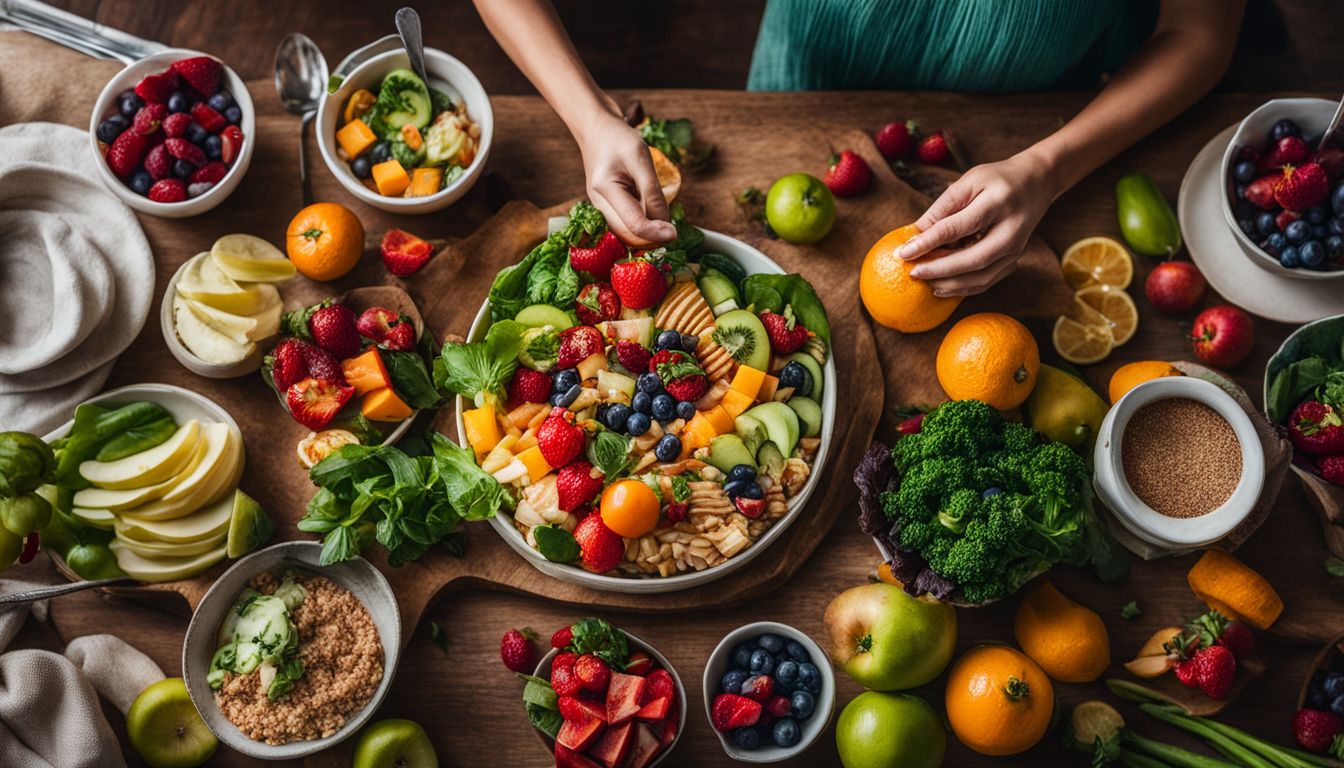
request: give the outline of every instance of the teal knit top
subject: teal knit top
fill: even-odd
[[[750,70],[748,90],[771,91],[866,89],[870,90],[1021,91],[1092,87],[1102,73],[1113,71],[1151,34],[1156,18],[1156,2],[1127,2],[1123,0],[767,0]]]

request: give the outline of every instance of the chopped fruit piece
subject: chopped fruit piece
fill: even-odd
[[[602,371],[609,370],[609,362],[605,354],[601,352],[596,352],[576,365],[581,381],[595,378]]]
[[[413,170],[408,196],[413,197],[434,195],[442,189],[443,173],[442,169],[437,167],[422,167]]]
[[[734,419],[749,408],[751,407],[754,401],[751,396],[745,394],[735,389],[730,389],[724,395],[719,405],[730,417]]]
[[[403,277],[413,274],[421,269],[433,255],[434,249],[430,243],[401,229],[391,229],[385,233],[380,246],[380,252],[385,266],[392,274]],[[421,169],[417,169],[418,175]]]
[[[589,753],[596,758],[607,768],[617,768],[624,764],[634,742],[634,729],[636,724],[632,722],[626,722],[609,728],[592,748]]]
[[[410,178],[400,163],[395,157],[384,162],[374,165],[371,170],[372,176],[379,193],[387,196],[400,197],[410,185]],[[361,120],[350,125],[362,124]]]
[[[667,697],[659,697],[650,701],[642,707],[635,714],[635,718],[643,720],[658,721],[666,717],[670,707],[670,699]]]
[[[500,428],[495,409],[491,407],[484,407],[464,411],[462,415],[468,442],[473,449],[478,459],[489,453],[501,440]]]
[[[704,412],[699,412],[689,421],[683,431],[684,442],[690,443],[694,442],[697,448],[707,446],[718,433]]]
[[[402,140],[410,149],[417,151],[422,147],[424,143],[423,138],[416,126],[411,124],[406,124],[401,127],[400,132]]]
[[[179,75],[171,68],[161,73],[144,77],[134,88],[134,93],[147,103],[161,103],[166,104],[169,98],[179,85]]]
[[[711,720],[714,727],[720,731],[729,731],[738,728],[754,726],[759,720],[762,712],[762,705],[758,702],[740,695],[726,693],[717,695],[712,704],[711,711]]]
[[[646,768],[662,750],[663,746],[658,735],[646,725],[641,724],[636,727],[635,734],[635,743],[630,753],[628,764],[630,768]]]
[[[293,418],[301,424],[315,431],[325,429],[354,394],[354,389],[346,384],[312,378],[306,378],[292,385],[286,390],[286,401]]]
[[[756,399],[762,403],[772,401],[779,386],[779,379],[771,375],[766,375],[763,380],[760,388],[758,391]]]
[[[371,347],[363,353],[342,361],[340,365],[346,380],[354,389],[356,395],[363,395],[369,392],[386,387],[390,387],[392,383],[377,347]]]
[[[642,707],[639,703],[642,699],[645,685],[645,678],[639,676],[612,671],[606,697],[607,722],[614,725],[621,723],[633,717]]]
[[[552,468],[545,459],[539,446],[534,446],[518,454],[517,458],[526,468],[530,482],[536,482],[546,475]]]
[[[398,397],[392,387],[386,387],[368,393],[361,402],[361,412],[366,418],[377,421],[387,421],[396,422],[404,420],[412,415],[413,409]]]
[[[366,123],[361,120],[356,120],[348,123],[336,132],[336,138],[342,149],[352,158],[360,155],[377,141],[377,137]]]
[[[368,90],[361,88],[354,92],[347,101],[342,114],[342,124],[348,123],[361,117],[371,110],[376,101],[376,96]]]
[[[172,70],[205,98],[216,93],[219,89],[223,73],[223,68],[220,62],[208,56],[198,56],[176,61],[171,65]]]
[[[763,383],[767,376],[765,372],[742,364],[738,369],[730,385],[731,389],[736,391],[750,398],[757,398]]]
[[[704,413],[706,419],[714,431],[716,435],[728,433],[734,431],[734,416],[730,415],[722,406],[715,406],[714,408]]]
[[[561,747],[578,752],[585,750],[594,743],[604,727],[604,723],[596,718],[591,718],[585,721],[577,723],[568,721],[562,724],[556,736],[557,749]]]

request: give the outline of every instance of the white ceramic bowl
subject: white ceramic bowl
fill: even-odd
[[[706,717],[726,753],[736,761],[754,763],[773,763],[796,757],[809,749],[826,730],[834,712],[835,700],[835,678],[828,656],[809,636],[790,626],[776,622],[762,621],[742,626],[727,634],[710,654],[705,667],[702,684]],[[800,643],[809,653],[822,678],[821,690],[815,697],[816,701],[814,713],[808,720],[799,722],[801,733],[800,741],[792,747],[786,748],[773,744],[763,745],[753,750],[743,750],[734,744],[730,733],[723,733],[713,728],[712,707],[713,700],[720,692],[720,682],[731,666],[731,655],[738,644],[752,640],[763,634],[775,634]]]
[[[684,685],[678,674],[667,658],[651,645],[630,633],[622,630],[626,637],[630,649],[644,652],[663,669],[667,670],[673,679],[678,698],[678,721],[676,735],[671,743],[657,755],[647,768],[652,768],[662,763],[667,756],[673,752],[679,741],[686,725],[687,713],[687,699]],[[549,681],[552,661],[561,650],[552,648],[540,661],[534,671],[535,676]],[[548,751],[553,750],[553,739],[534,727],[534,731],[546,746]]]
[[[326,567],[320,566],[321,542],[295,541],[273,545],[241,559],[220,576],[202,598],[192,617],[185,638],[182,653],[183,676],[193,703],[207,725],[226,746],[251,757],[267,760],[291,760],[329,748],[354,734],[374,713],[390,689],[397,667],[401,645],[400,613],[395,595],[384,576],[368,561],[359,557]],[[274,745],[250,739],[220,712],[206,679],[216,646],[218,628],[239,594],[253,577],[264,571],[286,567],[297,568],[324,576],[350,591],[368,611],[377,629],[384,654],[383,676],[371,699],[334,734],[325,738]]]
[[[318,144],[326,166],[349,193],[367,204],[392,213],[419,214],[441,210],[464,196],[481,175],[491,147],[493,134],[493,114],[487,94],[474,74],[461,61],[437,49],[427,48],[423,51],[430,86],[446,92],[456,102],[465,101],[469,118],[479,126],[481,131],[477,155],[472,163],[459,178],[434,195],[410,198],[385,196],[367,189],[337,153],[338,146],[335,134],[339,127],[338,120],[350,95],[361,87],[377,94],[382,78],[391,70],[410,67],[405,51],[393,50],[374,56],[354,69],[334,93],[325,94],[320,104],[316,122]]]
[[[823,416],[820,446],[807,481],[800,493],[789,500],[787,513],[745,550],[721,564],[699,571],[689,571],[666,577],[622,577],[591,573],[575,565],[554,563],[548,560],[537,550],[529,546],[524,537],[516,528],[508,511],[502,509],[490,522],[510,546],[537,569],[560,580],[603,591],[632,594],[651,594],[671,592],[703,585],[728,575],[745,566],[782,535],[805,507],[823,472],[833,434],[835,421],[837,374],[833,355],[829,355],[822,372],[825,380],[821,404]],[[736,260],[749,273],[785,274],[785,270],[758,249],[722,233],[702,229],[705,235],[704,251],[724,254]],[[482,305],[468,333],[468,341],[481,341],[490,326],[488,299]],[[455,404],[458,439],[463,445],[467,444],[465,426],[462,416],[466,401],[457,395]]]
[[[223,86],[232,96],[242,111],[241,128],[244,138],[241,152],[224,178],[203,195],[176,203],[159,203],[135,193],[108,168],[96,136],[97,125],[108,116],[117,113],[116,100],[121,93],[134,87],[144,76],[165,71],[174,61],[208,54],[188,49],[170,49],[149,56],[126,66],[106,84],[96,100],[90,119],[88,131],[90,146],[99,175],[107,186],[124,202],[134,210],[166,218],[178,218],[194,216],[215,208],[229,196],[244,176],[250,163],[257,136],[254,107],[245,83],[226,63],[223,67]]]
[[[1244,520],[1259,499],[1264,480],[1264,456],[1260,439],[1250,418],[1231,396],[1212,383],[1193,377],[1164,377],[1135,386],[1111,408],[1102,423],[1094,449],[1094,484],[1097,494],[1124,527],[1141,539],[1168,549],[1181,550],[1207,546],[1226,536]],[[1126,479],[1123,466],[1123,435],[1131,417],[1143,406],[1156,401],[1170,398],[1186,398],[1205,404],[1222,416],[1232,428],[1241,447],[1242,474],[1230,497],[1219,507],[1201,516],[1186,518],[1169,517],[1154,510],[1136,495]]]
[[[203,395],[174,385],[157,383],[141,383],[108,390],[91,397],[83,402],[95,404],[111,402],[121,404],[139,401],[148,401],[161,405],[179,424],[193,419],[226,423],[235,433],[242,435],[237,423],[223,407]],[[49,443],[67,434],[73,426],[73,417],[42,438]]]
[[[160,322],[162,335],[170,352],[177,361],[189,370],[204,377],[217,379],[234,378],[254,373],[260,369],[266,352],[271,348],[275,335],[257,341],[255,351],[245,359],[233,364],[216,364],[205,361],[198,357],[187,348],[176,332],[173,309],[173,303],[176,293],[176,287],[184,265],[174,273],[161,300]]]
[[[1305,280],[1328,280],[1344,278],[1344,270],[1321,271],[1305,268],[1284,268],[1277,259],[1262,250],[1239,227],[1232,207],[1231,170],[1241,149],[1249,145],[1261,150],[1273,125],[1280,119],[1289,118],[1296,122],[1309,142],[1314,142],[1328,127],[1337,106],[1337,102],[1316,98],[1284,98],[1269,101],[1257,108],[1241,121],[1224,154],[1220,168],[1219,186],[1223,211],[1227,224],[1242,251],[1258,266],[1276,275]]]

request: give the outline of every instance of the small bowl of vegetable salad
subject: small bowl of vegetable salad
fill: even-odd
[[[424,49],[428,84],[413,72],[405,52],[398,49],[374,56],[354,70],[322,99],[317,116],[317,139],[326,166],[350,193],[370,205],[393,213],[425,213],[440,210],[459,200],[479,178],[490,149],[493,132],[493,116],[488,97],[475,75],[459,60],[437,49]]]

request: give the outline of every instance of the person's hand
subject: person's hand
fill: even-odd
[[[915,224],[922,232],[897,251],[902,258],[915,259],[941,246],[950,246],[965,237],[981,234],[979,239],[967,247],[932,258],[911,268],[911,276],[929,282],[938,296],[964,296],[983,292],[1013,271],[1030,235],[1057,194],[1057,189],[1046,163],[1027,153],[1021,153],[1006,160],[974,167],[946,189]]]
[[[670,241],[676,237],[676,228],[670,223],[668,205],[658,182],[649,151],[639,134],[618,116],[605,114],[582,132],[580,145],[587,181],[587,189],[590,200],[604,215],[611,230],[626,244],[635,247],[646,247]]]

